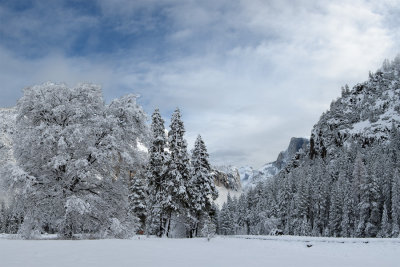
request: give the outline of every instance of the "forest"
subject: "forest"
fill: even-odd
[[[400,56],[391,61],[385,61],[381,69],[369,75],[369,80],[350,89],[347,85],[342,88],[342,96],[335,100],[312,129],[310,139],[280,172],[272,178],[261,180],[255,185],[243,191],[239,198],[228,196],[227,201],[219,208],[215,203],[218,193],[206,145],[199,134],[192,150],[188,151],[184,123],[178,108],[173,112],[168,131],[159,109],[155,110],[149,120],[134,95],[127,95],[105,104],[100,86],[91,84],[80,84],[73,88],[58,83],[46,83],[26,88],[22,97],[7,118],[3,117],[3,138],[7,133],[9,137],[1,148],[9,147],[9,153],[1,153],[0,179],[3,196],[0,200],[0,232],[15,234],[27,239],[35,238],[45,233],[56,234],[61,238],[129,238],[138,233],[163,237],[192,237],[220,235],[291,235],[337,237],[398,237],[400,218],[400,135],[399,131],[400,93]]]

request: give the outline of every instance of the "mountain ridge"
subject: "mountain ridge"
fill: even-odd
[[[278,174],[248,190],[238,201],[238,207],[246,207],[245,214],[253,219],[244,222],[236,221],[239,227],[233,231],[257,234],[282,233],[286,235],[301,235],[343,237],[400,237],[400,231],[400,55],[391,62],[385,60],[383,66],[374,73],[370,73],[368,80],[355,86],[350,90],[348,86],[342,87],[342,96],[331,103],[329,110],[323,113],[311,130],[310,143],[304,150],[300,149],[282,170]],[[233,217],[241,218],[242,214],[234,214]]]
[[[280,152],[276,160],[265,164],[259,169],[255,170],[251,167],[243,167],[239,168],[239,171],[243,188],[251,187],[258,183],[258,182],[266,180],[276,175],[284,168],[285,168],[292,158],[298,153],[300,149],[305,149],[309,142],[308,138],[296,137],[292,137],[286,150]]]

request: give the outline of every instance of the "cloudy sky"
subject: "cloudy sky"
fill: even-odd
[[[214,164],[250,165],[257,167],[276,158],[279,152],[285,149],[292,136],[307,136],[323,111],[327,110],[331,101],[339,96],[341,86],[347,83],[351,86],[368,78],[368,72],[379,68],[384,58],[392,59],[400,50],[400,1],[363,1],[205,0],[198,1],[184,0],[132,0],[58,1],[0,0],[0,107],[13,106],[21,95],[21,88],[46,81],[65,82],[72,87],[83,80],[103,85],[105,101],[130,93],[140,94],[139,102],[149,115],[157,106],[161,110],[168,126],[171,113],[177,107],[181,108],[187,132],[189,148],[199,132],[204,137]]]

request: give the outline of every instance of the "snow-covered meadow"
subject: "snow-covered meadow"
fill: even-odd
[[[365,239],[343,238],[319,238],[284,236],[246,236],[216,237],[209,242],[205,239],[200,238],[188,239],[168,239],[137,237],[130,240],[107,239],[103,240],[16,240],[8,235],[0,236],[0,252],[1,266],[41,266],[147,266],[188,266],[192,267],[201,266],[281,266],[305,266],[309,267],[318,266],[399,266],[400,258],[400,239]]]

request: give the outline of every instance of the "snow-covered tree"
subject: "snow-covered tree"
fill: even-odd
[[[207,238],[208,241],[215,236],[216,232],[216,224],[211,220],[210,216],[207,215],[204,219],[203,226],[201,230],[201,232],[202,236]]]
[[[33,232],[41,232],[44,228],[70,238],[74,233],[86,233],[98,236],[108,235],[122,237],[122,233],[132,228],[132,218],[127,216],[128,202],[128,172],[144,162],[144,155],[140,153],[137,146],[139,142],[146,143],[147,131],[144,112],[136,103],[136,97],[131,95],[112,101],[109,105],[105,105],[100,87],[90,84],[81,84],[74,88],[70,88],[63,84],[46,83],[24,89],[24,95],[17,103],[17,133],[14,137],[14,155],[20,168],[25,172],[26,195],[24,221],[21,231],[28,236]]]
[[[341,228],[342,216],[343,212],[342,211],[342,196],[340,192],[340,188],[339,183],[335,183],[333,187],[331,193],[331,203],[329,215],[329,222],[330,234],[331,232],[333,236],[339,236],[341,231],[340,226]]]
[[[228,203],[224,203],[219,214],[219,233],[223,235],[230,235],[234,234],[234,226],[233,215],[227,204]]]
[[[311,225],[309,221],[306,216],[305,214],[303,217],[303,219],[301,224],[301,228],[300,235],[305,236],[307,236],[311,234]]]
[[[0,201],[0,233],[2,233],[6,232],[6,222],[7,218],[6,209],[4,201]]]
[[[140,222],[140,231],[144,232],[145,228],[147,212],[147,196],[148,198],[147,191],[147,183],[140,171],[135,174],[132,174],[131,183],[129,190],[129,197],[128,195],[129,203],[129,211],[131,215],[137,217]]]
[[[388,216],[388,211],[385,204],[383,211],[381,222],[381,229],[379,233],[379,236],[382,237],[387,238],[385,237],[390,237],[391,233],[391,229]]]
[[[375,180],[371,175],[367,173],[366,169],[361,157],[357,157],[355,164],[354,173],[354,179],[359,181],[360,195],[359,209],[360,215],[356,233],[360,237],[375,237],[378,231],[378,226],[376,225],[379,221],[378,199],[378,192],[377,185]]]
[[[351,184],[347,176],[342,181],[341,186],[342,184],[343,199],[343,203],[341,227],[341,236],[344,237],[348,237],[352,236],[352,232],[353,228],[352,219],[352,208],[354,204],[353,200],[354,200],[351,194]]]
[[[284,225],[285,233],[285,234],[289,234],[289,226],[291,214],[290,213],[290,205],[292,197],[291,186],[290,181],[290,177],[286,177],[283,181],[282,190],[279,191],[278,200],[279,208],[278,206],[279,212],[279,217],[280,217],[282,221],[282,225]]]
[[[183,122],[181,118],[180,110],[176,109],[172,115],[171,119],[170,130],[168,133],[168,146],[170,154],[170,159],[168,163],[168,169],[166,186],[165,190],[166,190],[167,197],[162,204],[167,215],[166,225],[165,223],[166,234],[169,235],[170,228],[173,215],[182,218],[180,222],[187,221],[184,218],[190,217],[190,201],[188,191],[190,180],[191,180],[189,156],[187,150],[187,144],[184,135],[185,131]]]
[[[168,201],[167,188],[167,170],[169,159],[169,155],[166,149],[167,143],[167,139],[165,131],[164,122],[158,109],[156,109],[152,115],[151,132],[151,139],[149,151],[149,161],[147,167],[148,193],[147,215],[146,230],[148,234],[155,234],[158,236],[162,236],[166,234],[165,226],[167,213],[166,212],[167,206],[164,204]]]
[[[218,192],[215,186],[213,178],[211,174],[211,168],[208,159],[209,155],[208,155],[206,147],[200,135],[199,135],[196,140],[192,153],[191,162],[191,180],[189,186],[190,207],[192,215],[194,220],[192,228],[193,235],[197,235],[198,225],[200,221],[203,217],[207,218],[212,206],[212,201],[216,199],[218,195]]]
[[[396,170],[393,178],[392,185],[392,236],[394,237],[398,237],[400,233],[400,228],[399,224],[400,220],[400,175],[398,170]]]

